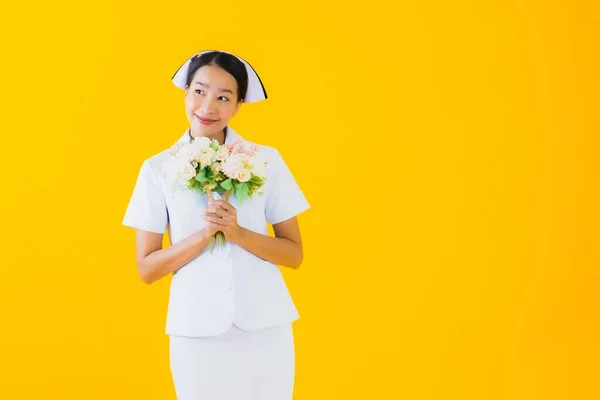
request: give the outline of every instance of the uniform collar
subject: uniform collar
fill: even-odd
[[[238,140],[245,140],[229,125],[227,125],[225,140],[225,144],[235,143]],[[189,133],[191,129],[189,127],[178,141],[179,142],[186,144],[191,142],[191,137]]]

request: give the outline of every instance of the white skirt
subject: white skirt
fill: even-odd
[[[229,331],[221,335],[206,337],[192,337],[170,336],[170,366],[176,394],[178,400],[292,400],[295,369],[295,355],[292,323],[254,331],[243,331],[233,324]]]

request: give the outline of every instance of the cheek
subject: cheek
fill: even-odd
[[[224,116],[231,117],[235,112],[235,106],[227,105],[227,107],[224,107],[222,111],[222,115]]]
[[[198,107],[194,99],[192,98],[186,98],[185,103],[186,109],[187,111],[191,111]]]

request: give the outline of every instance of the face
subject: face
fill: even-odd
[[[237,101],[238,92],[236,79],[225,70],[215,65],[205,65],[197,70],[185,94],[186,114],[194,137],[204,136],[211,137],[219,134],[237,113],[242,103]]]

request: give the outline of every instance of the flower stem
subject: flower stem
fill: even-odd
[[[211,237],[209,241],[209,246],[211,254],[218,243],[221,247],[225,247],[227,242],[224,233],[221,231],[216,231]],[[211,189],[209,184],[205,184],[205,190],[210,200],[214,202],[214,197]],[[231,190],[227,190],[224,195],[223,198],[224,201],[228,201],[232,191]]]

